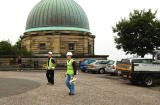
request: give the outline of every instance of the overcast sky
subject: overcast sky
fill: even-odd
[[[90,25],[91,32],[95,35],[96,35],[95,44],[95,54],[98,55],[109,55],[111,60],[112,59],[119,59],[129,57],[131,56],[125,54],[123,51],[120,51],[115,48],[115,44],[113,38],[113,37],[117,35],[112,32],[112,26],[115,26],[116,22],[120,21],[122,19],[120,18],[128,17],[129,13],[133,11],[133,9],[140,9],[138,10],[146,9],[146,10],[151,8],[153,11],[158,10],[158,12],[157,17],[160,18],[160,2],[157,0],[75,0],[85,11],[88,17]],[[28,15],[31,10],[40,0],[2,0],[0,4],[0,41],[3,40],[8,40],[8,39],[14,44],[18,39],[20,35],[22,35],[25,30],[25,26]]]

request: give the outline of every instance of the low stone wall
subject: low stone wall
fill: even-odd
[[[42,68],[45,63],[46,65],[48,58],[46,57],[25,57],[27,58],[22,58],[22,63],[25,68]],[[0,68],[5,67],[3,68],[8,67],[17,67],[17,58],[13,57],[12,58],[4,57],[0,57]],[[108,56],[92,56],[90,57],[73,57],[73,59],[77,62],[77,66],[78,66],[80,61],[83,61],[85,59],[95,59],[102,60],[106,60]],[[64,57],[53,57],[56,63],[57,68],[58,67],[62,67],[66,66],[66,58]]]

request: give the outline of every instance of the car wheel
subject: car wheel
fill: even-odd
[[[111,76],[116,76],[116,73],[111,73]]]
[[[116,73],[117,76],[120,76],[121,75],[121,71],[119,70],[117,70]]]
[[[91,71],[91,73],[95,74],[96,72],[95,71]]]
[[[86,72],[83,70],[81,70],[81,72]]]
[[[143,86],[149,87],[153,85],[153,80],[151,76],[146,76],[148,77],[144,78],[143,84],[145,85]]]
[[[91,72],[89,71],[91,70],[86,70],[87,73]]]
[[[105,72],[105,70],[104,69],[100,69],[99,72],[100,74],[104,74]]]

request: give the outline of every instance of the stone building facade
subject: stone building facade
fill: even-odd
[[[21,37],[22,41],[22,47],[24,47],[31,51],[36,55],[46,54],[48,51],[52,51],[54,54],[59,55],[64,55],[69,51],[73,52],[74,55],[94,55],[94,43],[95,36],[88,32],[70,31],[41,31],[37,32],[31,32],[25,33],[23,37]]]

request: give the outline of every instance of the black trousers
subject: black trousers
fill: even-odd
[[[49,83],[55,84],[54,83],[54,70],[47,70],[46,75],[47,78]]]

